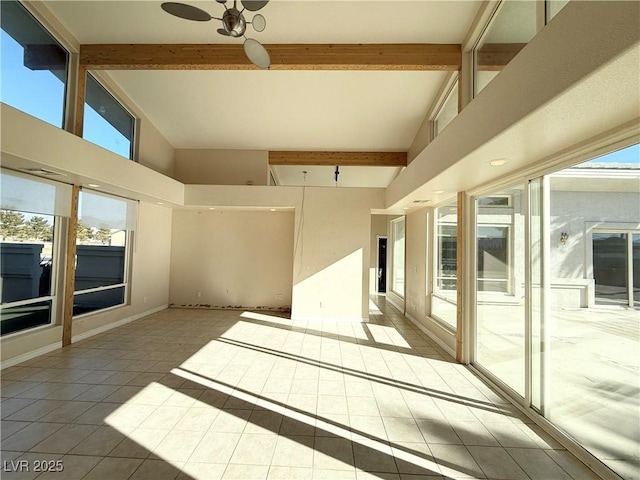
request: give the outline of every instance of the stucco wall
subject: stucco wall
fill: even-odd
[[[234,307],[250,308],[265,307],[276,309],[291,306],[293,260],[294,212],[248,211],[224,211],[198,210],[178,210],[174,212],[172,236],[170,304],[177,307],[229,308]]]

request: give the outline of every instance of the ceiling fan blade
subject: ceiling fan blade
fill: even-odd
[[[267,69],[270,65],[270,57],[268,52],[262,44],[256,40],[251,38],[247,38],[244,43],[244,49],[245,53],[251,62],[258,67],[262,69]]]
[[[216,0],[217,2],[221,4],[224,4],[228,1],[226,0]]]
[[[161,4],[161,8],[166,12],[175,16],[183,19],[202,22],[211,20],[212,17],[205,11],[195,7],[185,4],[173,2],[165,2]]]
[[[265,29],[266,25],[266,19],[260,14],[256,14],[253,18],[251,23],[255,31],[260,32],[261,32]]]
[[[220,34],[224,36],[230,36],[228,32],[224,29],[222,28],[218,28],[217,31]]]
[[[241,0],[241,2],[243,6],[246,10],[253,11],[257,11],[261,9],[267,4],[269,0]]]

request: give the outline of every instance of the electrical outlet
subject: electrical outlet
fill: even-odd
[[[144,296],[143,299],[143,303],[144,303],[146,304],[148,299],[147,296]]]
[[[282,301],[284,297],[283,294],[275,294],[275,300],[279,300]]]
[[[201,297],[201,292],[199,291],[196,292],[196,297],[199,298]]]

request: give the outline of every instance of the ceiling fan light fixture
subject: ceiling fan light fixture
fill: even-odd
[[[243,15],[235,8],[231,8],[226,10],[223,16],[222,22],[224,28],[229,35],[233,37],[239,37],[243,36],[246,30],[246,21]]]
[[[255,31],[260,32],[264,31],[266,27],[266,21],[265,17],[260,14],[256,14],[253,18],[251,23]]]
[[[213,18],[207,12],[191,5],[173,2],[165,2],[161,4],[161,8],[166,12],[177,17],[189,20],[203,22],[211,20]]]
[[[222,28],[218,28],[217,32],[221,35],[237,38],[245,37],[244,50],[249,60],[259,68],[266,69],[270,67],[270,59],[269,54],[263,45],[255,39],[246,38],[245,33],[248,24],[252,25],[255,31],[262,32],[266,26],[266,19],[260,14],[254,15],[252,21],[248,23],[243,15],[244,10],[254,12],[265,7],[270,0],[241,0],[242,10],[237,9],[237,0],[233,1],[233,8],[226,7],[227,0],[215,0],[224,6],[225,10],[222,18],[214,17],[205,11],[190,5],[174,2],[163,2],[160,7],[166,12],[176,17],[188,20],[204,22],[214,19],[222,22]]]
[[[244,49],[245,53],[251,62],[261,69],[265,69],[269,68],[270,64],[270,57],[268,52],[262,44],[256,40],[251,38],[247,38],[244,43]]]
[[[257,11],[261,9],[267,4],[269,0],[241,0],[241,2],[244,8],[249,11]]]

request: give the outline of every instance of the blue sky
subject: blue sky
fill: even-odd
[[[0,36],[1,78],[0,100],[5,103],[58,127],[62,127],[63,121],[64,84],[52,73],[47,70],[31,70],[23,65],[24,49],[6,33],[2,31]],[[100,116],[94,109],[85,104],[84,133],[84,138],[129,159],[130,145],[129,140],[121,134]]]
[[[587,163],[624,163],[640,165],[640,145],[636,144],[627,148],[610,153],[594,159]]]

